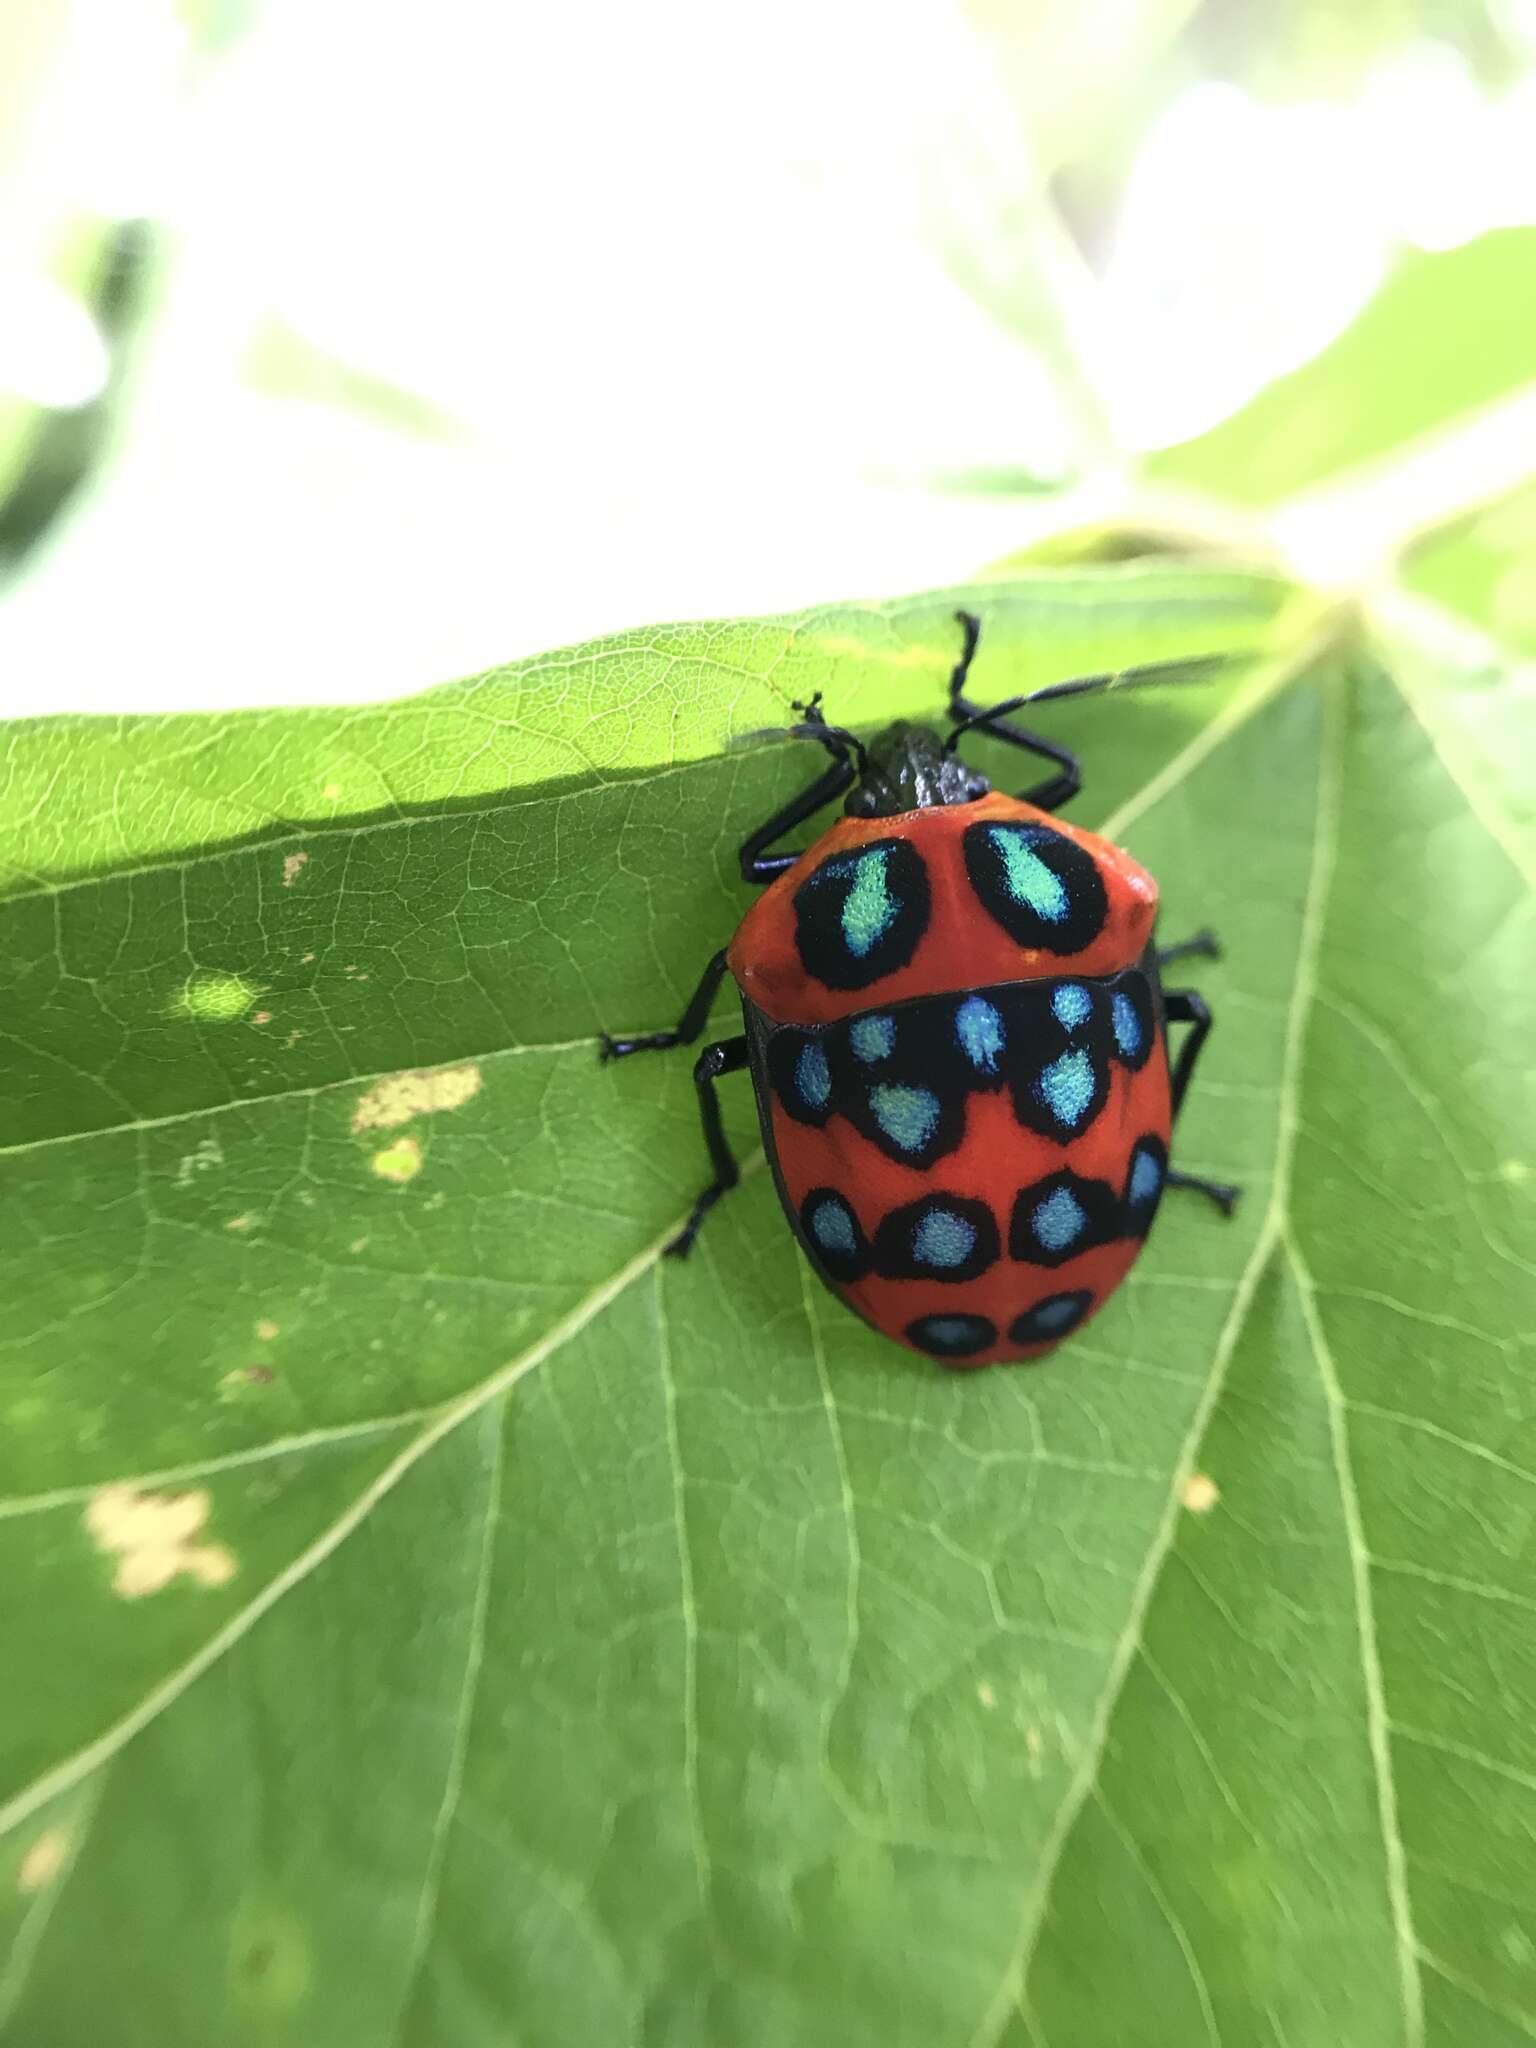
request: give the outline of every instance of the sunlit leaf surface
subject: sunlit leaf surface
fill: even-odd
[[[1409,252],[1360,316],[1336,341],[1217,427],[1150,459],[1152,475],[1250,505],[1265,505],[1395,449],[1401,442],[1454,425],[1484,406],[1536,381],[1536,227],[1497,230],[1449,251]]]
[[[1213,922],[1229,951],[1199,976],[1220,1021],[1179,1138],[1181,1163],[1246,1183],[1235,1223],[1171,1199],[1130,1288],[1046,1367],[952,1378],[868,1333],[814,1287],[755,1169],[682,1267],[657,1259],[702,1171],[686,1055],[599,1067],[596,1030],[666,1023],[744,905],[732,848],[808,771],[801,748],[729,746],[817,687],[845,720],[935,706],[966,597],[986,614],[979,692],[1138,657],[1263,645],[1283,593],[1258,579],[1167,568],[1045,575],[881,607],[627,636],[385,710],[12,727],[2,733],[9,898],[0,914],[3,1608],[9,1686],[0,1725],[5,2040],[30,2048],[491,2043],[1033,2048],[1517,2043],[1536,2029],[1531,1491],[1531,975],[1529,882],[1393,677],[1364,661],[1062,708],[1050,725],[1088,756],[1081,820],[1110,826],[1162,877],[1169,934]],[[730,1122],[750,1155],[754,1120],[739,1087]]]

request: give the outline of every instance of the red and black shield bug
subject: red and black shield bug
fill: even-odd
[[[604,1059],[695,1042],[728,969],[741,989],[745,1033],[706,1047],[693,1069],[713,1177],[668,1252],[686,1255],[707,1212],[739,1178],[714,1093],[719,1077],[748,1067],[779,1195],[799,1243],[824,1283],[875,1329],[955,1368],[1037,1358],[1080,1327],[1119,1284],[1141,1250],[1166,1185],[1197,1188],[1229,1213],[1237,1191],[1169,1168],[1170,1135],[1212,1017],[1194,990],[1163,988],[1160,969],[1174,958],[1217,951],[1210,934],[1160,950],[1153,939],[1158,893],[1151,875],[1112,842],[1051,815],[1080,789],[1079,761],[1067,750],[1009,722],[1025,704],[1184,675],[1213,664],[1188,661],[1069,681],[980,710],[963,695],[980,624],[959,613],[966,640],[949,688],[950,733],[898,723],[868,744],[824,720],[814,700],[793,730],[832,756],[822,776],[745,840],[739,857],[744,880],[766,886],[726,949],[713,957],[675,1030],[602,1042]],[[998,792],[958,758],[957,742],[977,728],[1054,764],[1052,776],[1014,798]],[[765,849],[845,792],[844,816],[801,854]],[[1168,1025],[1191,1027],[1170,1067]]]

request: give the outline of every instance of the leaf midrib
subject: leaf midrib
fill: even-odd
[[[1040,1862],[1025,1887],[1019,1939],[1000,1982],[971,2037],[967,2048],[995,2048],[1012,2014],[1022,2009],[1025,1987],[1060,1862],[1078,1818],[1095,1783],[1116,1710],[1140,1646],[1143,1629],[1178,1529],[1183,1484],[1189,1477],[1223,1389],[1230,1360],[1241,1337],[1258,1283],[1281,1241],[1289,1213],[1291,1179],[1299,1127],[1299,1095],[1306,1036],[1316,998],[1319,957],[1328,896],[1336,866],[1343,739],[1336,684],[1325,689],[1311,864],[1300,930],[1295,978],[1287,1020],[1277,1105],[1275,1158],[1269,1203],[1213,1353],[1211,1369],[1173,1469],[1163,1521],[1150,1544],[1079,1765],[1047,1834]]]

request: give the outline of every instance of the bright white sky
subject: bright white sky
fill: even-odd
[[[75,32],[40,92],[28,149],[0,197],[9,255],[0,273],[0,384],[54,401],[88,395],[103,367],[93,329],[40,273],[46,224],[83,206],[166,218],[178,246],[162,316],[108,480],[0,610],[5,709],[126,708],[381,697],[605,630],[671,617],[772,609],[960,579],[1019,539],[1019,506],[931,490],[924,474],[986,464],[1060,477],[1090,455],[1023,321],[1005,329],[950,274],[978,264],[1014,294],[1030,274],[1030,167],[987,55],[952,0],[783,2],[769,16],[690,0],[537,9],[268,0],[259,29],[192,84],[171,0],[74,0]],[[1451,54],[1429,45],[1374,79],[1356,106],[1260,109],[1231,87],[1194,87],[1161,120],[1138,166],[1104,280],[1075,279],[1075,329],[1122,443],[1153,446],[1198,430],[1327,339],[1371,291],[1398,240],[1450,243],[1497,221],[1536,217],[1536,98],[1488,110]],[[433,437],[252,377],[276,330],[432,402],[450,426]],[[994,223],[1009,208],[1026,229],[1005,243]]]

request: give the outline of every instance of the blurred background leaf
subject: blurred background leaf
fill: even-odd
[[[1042,532],[1060,495],[1135,487],[1140,466],[1249,506],[1421,426],[1441,368],[1457,405],[1526,376],[1529,289],[1520,242],[1490,232],[1536,219],[1536,33],[1520,5],[1290,5],[1257,13],[1203,0],[1103,0],[1063,17],[997,0],[825,10],[794,0],[771,25],[674,0],[638,19],[615,5],[531,15],[446,0],[426,38],[406,10],[282,0],[17,0],[0,23],[0,290],[0,532],[12,575],[0,603],[0,675],[9,709],[166,707],[379,696],[654,617],[758,613],[857,589],[884,595],[969,574]],[[132,280],[121,275],[125,228],[140,253]]]

